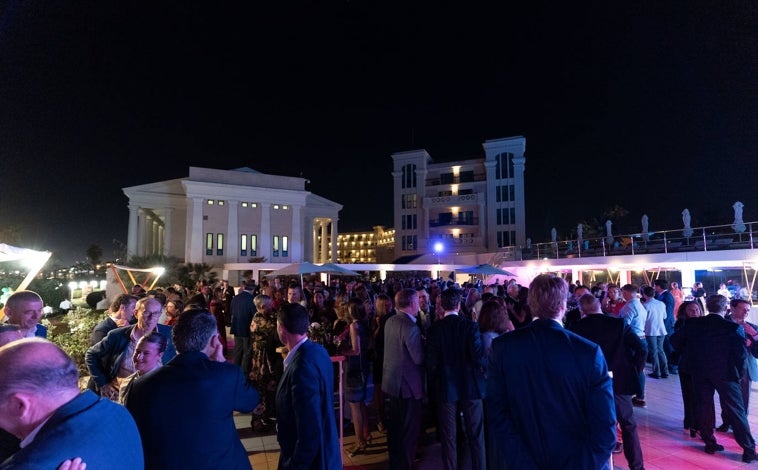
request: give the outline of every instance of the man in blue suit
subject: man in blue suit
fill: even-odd
[[[612,382],[601,347],[563,328],[562,321],[566,311],[568,287],[564,279],[548,274],[541,274],[532,281],[528,295],[528,304],[537,319],[525,327],[498,337],[493,341],[487,383],[487,423],[489,431],[498,441],[497,451],[510,469],[568,468],[575,469],[607,469],[616,442],[615,427],[616,420]]]
[[[585,294],[579,298],[579,307],[583,318],[575,323],[573,331],[583,337],[597,344],[601,347],[609,368],[613,374],[613,383],[615,410],[622,434],[624,454],[631,470],[644,470],[643,457],[633,411],[632,396],[640,393],[639,372],[644,368],[647,355],[646,342],[641,340],[622,319],[603,314],[599,300],[591,294]]]
[[[130,390],[125,399],[125,406],[132,414],[141,434],[147,469],[186,469],[191,468],[250,469],[251,465],[246,452],[239,439],[233,418],[234,411],[249,413],[259,404],[257,390],[245,379],[239,367],[226,361],[214,316],[206,309],[193,309],[182,312],[173,328],[173,341],[178,354],[165,365],[132,381]]]
[[[22,447],[0,465],[0,469],[56,469],[65,461],[80,457],[90,468],[129,469],[143,469],[143,457],[139,434],[133,419],[123,407],[108,400],[102,399],[90,391],[79,392],[78,383],[79,373],[73,361],[56,345],[40,338],[27,338],[10,343],[0,348],[0,411],[0,427],[21,439]]]
[[[458,315],[462,297],[461,292],[451,286],[441,293],[441,306],[444,312],[444,318],[431,324],[427,334],[426,364],[430,394],[433,394],[441,437],[443,463],[446,470],[469,467],[473,470],[484,470],[486,465],[484,442],[483,407],[482,401],[486,388],[485,376],[486,358],[477,323]],[[463,418],[463,428],[468,452],[457,450],[457,420],[461,413]],[[471,464],[466,466],[461,458],[465,455],[470,456]]]
[[[308,311],[298,303],[287,303],[280,307],[277,320],[277,334],[289,351],[284,363],[284,372],[278,386],[276,397],[277,423],[277,436],[280,447],[279,470],[297,469],[329,470],[342,468],[341,456],[334,415],[333,396],[333,365],[324,347],[309,340],[306,334],[309,324]]]
[[[741,326],[724,318],[728,299],[720,295],[711,295],[706,300],[707,316],[687,319],[685,326],[674,333],[671,337],[671,343],[676,350],[680,350],[692,371],[696,397],[696,411],[700,434],[705,444],[705,452],[711,454],[725,449],[716,440],[714,435],[715,419],[713,408],[714,391],[718,391],[728,422],[733,428],[735,441],[744,449],[742,458],[743,462],[749,463],[757,459],[754,440],[749,427],[740,386],[740,381],[745,373],[746,349],[744,331]]]

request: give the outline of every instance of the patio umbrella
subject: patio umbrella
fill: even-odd
[[[290,276],[299,275],[301,281],[300,285],[303,286],[303,274],[307,274],[321,272],[319,269],[321,267],[309,262],[301,262],[297,263],[294,263],[278,270],[268,273],[263,277],[272,278],[279,276]]]
[[[332,263],[326,263],[320,266],[316,267],[320,269],[316,272],[319,272],[336,275],[347,276],[360,277],[360,274]]]
[[[493,275],[497,274],[515,277],[515,274],[505,270],[500,269],[489,264],[480,264],[480,265],[462,268],[457,269],[457,272],[461,273],[470,274]]]

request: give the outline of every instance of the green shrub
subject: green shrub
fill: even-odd
[[[94,310],[83,308],[74,308],[66,315],[47,318],[42,321],[48,328],[48,339],[61,347],[73,359],[79,370],[81,376],[88,376],[89,374],[84,358],[85,353],[90,345],[90,335],[95,326],[106,317],[107,313],[101,310]]]

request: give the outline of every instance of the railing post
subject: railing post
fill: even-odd
[[[750,247],[752,250],[754,247],[753,242],[753,238],[752,223],[750,223],[749,226]]]
[[[603,250],[603,256],[606,256],[606,252],[605,239],[603,238],[601,238],[601,242]]]
[[[704,244],[704,251],[707,252],[707,243],[706,230],[704,227],[702,230],[702,236]]]
[[[664,240],[663,238],[664,244],[664,253],[668,254],[667,238],[667,234],[665,231],[663,232]]]

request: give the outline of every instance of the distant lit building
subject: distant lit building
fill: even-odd
[[[129,199],[129,214],[127,252],[129,257],[156,255],[172,256],[194,263],[206,263],[218,266],[228,263],[244,263],[252,261],[291,263],[303,261],[324,262],[336,262],[337,255],[328,248],[336,244],[338,235],[337,227],[338,215],[343,206],[305,190],[306,180],[302,178],[270,175],[247,168],[223,170],[189,167],[189,177],[124,188],[124,192]]]
[[[374,226],[373,231],[340,233],[337,238],[337,262],[346,264],[349,263],[391,263],[394,259],[394,229],[387,229],[383,226]]]
[[[461,254],[494,252],[503,247],[525,244],[525,222],[524,197],[525,137],[518,136],[485,141],[483,145],[486,157],[452,162],[434,163],[431,156],[423,149],[393,154],[395,249],[396,257],[434,252],[435,243],[441,242],[444,250]]]

